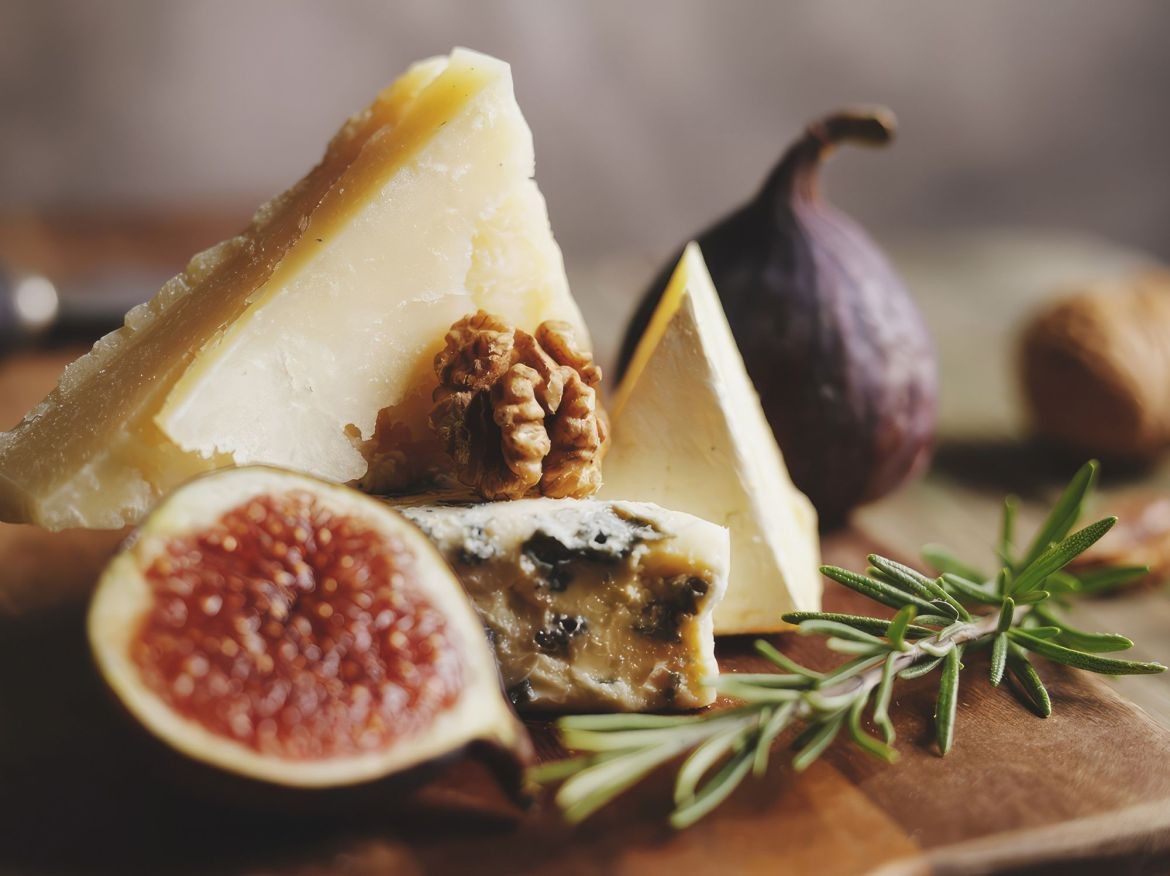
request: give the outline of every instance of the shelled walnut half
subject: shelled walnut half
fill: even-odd
[[[482,310],[455,323],[446,335],[444,348],[436,355],[434,366],[440,385],[434,390],[430,424],[452,458],[460,481],[488,499],[517,499],[534,493],[555,498],[582,498],[593,494],[601,487],[601,461],[607,446],[607,425],[597,390],[602,376],[590,353],[578,349],[570,325],[555,321],[543,322],[533,335],[512,327]]]

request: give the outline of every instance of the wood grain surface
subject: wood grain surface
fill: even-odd
[[[803,775],[792,773],[782,741],[766,779],[746,784],[726,805],[688,831],[673,834],[662,821],[668,806],[669,775],[660,775],[576,830],[560,824],[548,806],[520,813],[498,792],[484,769],[469,762],[454,764],[437,782],[407,795],[388,786],[316,808],[291,791],[257,802],[217,788],[212,776],[177,765],[127,723],[94,677],[82,631],[88,587],[118,538],[85,533],[48,535],[23,527],[4,527],[0,568],[37,573],[28,579],[5,576],[5,588],[27,585],[41,596],[0,622],[0,825],[0,866],[13,873],[451,873],[526,874],[629,873],[975,873],[1027,868],[1042,872],[1151,872],[1170,863],[1170,733],[1094,677],[1046,664],[1040,669],[1055,702],[1055,715],[1043,721],[985,682],[985,656],[970,654],[960,698],[957,745],[944,761],[934,751],[930,719],[935,691],[931,677],[899,685],[893,707],[901,760],[888,766],[840,743]],[[875,544],[848,530],[826,539],[827,560],[856,568]],[[817,640],[786,634],[771,639],[786,652],[822,667],[834,661]],[[764,669],[744,639],[720,644],[721,666],[734,670]],[[832,584],[825,601],[832,610],[871,610],[868,602]],[[545,725],[532,729],[545,757],[559,753]]]
[[[1170,861],[1170,734],[1096,678],[1057,667],[1041,667],[1057,708],[1052,718],[1040,720],[985,682],[983,655],[971,655],[961,695],[957,745],[945,761],[934,754],[930,724],[934,692],[931,678],[901,685],[894,703],[902,760],[884,765],[840,744],[803,776],[789,770],[781,746],[766,780],[747,785],[713,816],[680,835],[665,828],[669,777],[664,774],[577,830],[566,828],[547,807],[520,814],[495,790],[486,772],[472,764],[456,764],[438,783],[403,798],[389,789],[340,812],[298,813],[295,799],[266,811],[193,781],[126,724],[92,673],[83,635],[83,613],[93,579],[120,539],[120,533],[46,533],[30,527],[2,526],[0,530],[0,569],[4,569],[0,627],[0,773],[2,825],[0,866],[21,873],[101,872],[284,873],[478,872],[539,874],[680,872],[791,873],[973,873],[1026,868],[1052,872],[1153,872]],[[826,538],[826,560],[856,568],[877,545],[854,530]],[[831,659],[816,641],[789,634],[772,639],[784,651],[823,666]],[[730,670],[758,669],[747,640],[725,640],[720,647],[721,664]],[[831,584],[825,604],[840,610],[872,610],[872,605]],[[545,757],[558,754],[547,728],[533,726]]]
[[[291,791],[260,803],[225,792],[199,770],[177,765],[127,723],[94,676],[83,634],[84,607],[97,574],[121,533],[48,532],[0,524],[0,873],[98,873],[321,874],[441,873],[536,874],[637,873],[799,874],[1170,873],[1170,685],[1164,677],[1114,683],[1043,662],[1039,669],[1054,698],[1054,716],[1042,721],[986,682],[986,656],[970,653],[961,691],[956,746],[943,760],[932,742],[934,678],[902,683],[893,706],[901,760],[888,766],[839,743],[803,775],[791,771],[782,739],[766,779],[746,783],[723,807],[688,831],[674,834],[665,824],[670,775],[661,774],[579,828],[566,828],[547,805],[521,812],[498,791],[482,766],[455,763],[434,783],[409,793],[384,786],[316,810]],[[825,537],[825,560],[856,568],[874,548],[908,559],[923,541],[948,541],[967,555],[987,553],[999,496],[1008,488],[1024,492],[1024,523],[1034,522],[1072,464],[1022,442],[1002,414],[980,416],[980,435],[955,418],[967,408],[949,402],[938,465],[927,479],[859,516],[855,528]],[[1148,589],[1092,605],[1088,625],[1114,628],[1139,640],[1139,657],[1165,659],[1170,648],[1170,602],[1163,591]],[[74,351],[14,354],[0,360],[0,428],[7,428],[44,395]],[[816,641],[787,633],[772,639],[785,652],[823,666],[833,659]],[[1101,511],[1123,490],[1164,490],[1165,476],[1147,474],[1107,480]],[[760,668],[747,639],[720,642],[720,664],[731,671]],[[825,595],[828,608],[872,611],[873,605],[830,583]],[[545,725],[531,725],[543,756],[559,753]]]

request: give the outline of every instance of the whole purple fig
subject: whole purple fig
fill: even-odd
[[[932,447],[936,407],[937,367],[933,346],[924,322],[895,270],[862,228],[820,198],[819,173],[822,162],[840,142],[883,145],[892,139],[896,119],[887,109],[846,109],[813,122],[785,154],[754,199],[695,238],[699,242],[747,367],[796,485],[814,502],[824,527],[843,523],[852,508],[886,494],[927,465]],[[677,257],[670,259],[641,302],[623,342],[618,371],[623,371],[667,282]]]

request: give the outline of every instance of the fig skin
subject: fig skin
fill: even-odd
[[[143,726],[110,687],[92,660],[87,681],[104,694],[98,715],[91,715],[117,735],[119,751],[133,752],[133,759],[147,777],[145,786],[179,791],[199,806],[210,806],[247,816],[275,816],[304,819],[321,828],[336,824],[352,830],[367,823],[377,830],[398,819],[434,815],[429,811],[417,811],[433,788],[441,802],[447,785],[472,785],[472,794],[465,805],[502,821],[516,820],[533,807],[538,789],[526,780],[526,770],[533,758],[530,752],[519,758],[516,752],[486,739],[469,741],[400,771],[354,784],[342,783],[332,786],[288,787],[226,770],[182,753]],[[459,777],[453,784],[446,779],[450,774]]]
[[[896,120],[887,109],[847,109],[813,122],[784,155],[754,199],[697,236],[742,355],[796,486],[813,501],[824,529],[844,523],[853,507],[882,497],[927,466],[932,450],[936,414],[937,366],[932,340],[916,307],[891,264],[860,226],[825,202],[819,194],[819,167],[839,142],[883,145],[892,139]],[[677,253],[648,288],[626,333],[619,359],[619,372],[624,371],[668,281]]]
[[[122,716],[153,741],[161,773],[215,797],[266,808],[312,813],[373,799],[395,799],[439,774],[454,761],[470,756],[488,767],[512,802],[525,803],[530,790],[524,786],[524,769],[534,758],[530,739],[507,699],[478,616],[449,567],[421,531],[386,505],[349,488],[269,467],[254,466],[217,471],[194,479],[171,494],[138,527],[103,572],[89,609],[87,628],[94,669]],[[379,533],[401,537],[415,557],[416,583],[420,574],[432,579],[419,589],[447,618],[452,636],[463,645],[466,679],[456,701],[435,716],[435,723],[377,753],[381,765],[383,752],[405,750],[405,755],[377,767],[348,754],[309,762],[253,751],[182,716],[151,691],[129,662],[128,649],[152,599],[142,571],[171,539],[201,532],[228,511],[255,499],[293,491],[309,493],[330,509],[358,519]],[[439,722],[448,712],[464,717],[444,725],[441,748],[432,745]],[[425,750],[417,756],[410,746],[416,742]]]

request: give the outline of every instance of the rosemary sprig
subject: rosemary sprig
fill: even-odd
[[[662,765],[686,753],[676,775],[672,826],[683,829],[704,816],[726,799],[748,775],[763,776],[774,743],[785,731],[794,730],[792,763],[797,772],[810,766],[843,731],[863,750],[891,762],[897,759],[889,711],[894,683],[940,671],[935,720],[938,748],[944,756],[954,743],[963,651],[987,645],[991,648],[990,684],[997,687],[1007,675],[1022,703],[1042,717],[1051,714],[1051,699],[1031,660],[1034,655],[1092,672],[1115,675],[1163,672],[1164,665],[1100,656],[1133,646],[1123,635],[1082,631],[1066,623],[1058,609],[1069,598],[1099,592],[1138,577],[1146,570],[1130,568],[1071,575],[1064,567],[1111,529],[1117,518],[1106,518],[1073,532],[1097,477],[1097,463],[1089,462],[1077,473],[1027,547],[1017,551],[1015,526],[1017,499],[1007,498],[997,541],[998,571],[988,576],[935,545],[924,549],[924,556],[941,574],[933,578],[887,558],[872,554],[865,575],[829,565],[821,568],[827,577],[897,612],[892,619],[827,612],[795,612],[784,616],[803,635],[824,636],[828,647],[850,658],[827,674],[800,665],[761,639],[755,649],[779,670],[774,673],[722,673],[711,682],[719,692],[743,703],[735,708],[683,716],[613,714],[566,717],[557,722],[563,745],[581,755],[533,768],[529,778],[538,783],[562,782],[554,798],[569,822],[581,821]],[[867,730],[866,714],[879,736]]]

